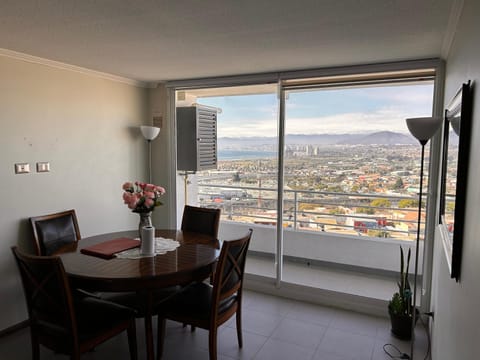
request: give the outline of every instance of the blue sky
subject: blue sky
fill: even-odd
[[[313,91],[289,92],[286,104],[286,134],[307,134],[368,132],[386,130],[408,133],[405,123],[405,118],[412,117],[431,116],[433,91],[433,83],[424,83],[413,85],[394,85],[378,87],[370,87],[335,89],[325,89]],[[198,103],[217,107],[222,109],[222,113],[218,117],[219,137],[260,136],[277,136],[277,114],[278,108],[276,94],[251,95],[199,98]]]

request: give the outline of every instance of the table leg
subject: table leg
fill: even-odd
[[[152,329],[152,306],[153,308],[152,292],[148,290],[146,298],[146,308],[144,320],[145,324],[145,336],[146,344],[147,360],[153,360],[154,358],[153,332]]]

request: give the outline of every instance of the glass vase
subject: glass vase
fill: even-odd
[[[140,217],[139,226],[139,237],[141,241],[142,239],[142,228],[145,226],[152,226],[151,217],[151,212],[139,212]]]

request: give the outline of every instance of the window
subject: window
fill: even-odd
[[[398,245],[414,246],[417,222],[420,146],[407,130],[404,118],[432,115],[434,93],[434,69],[356,75],[300,78],[292,76],[276,84],[263,84],[256,86],[210,87],[203,89],[182,89],[182,97],[197,103],[222,109],[218,115],[218,169],[196,173],[191,182],[196,194],[196,202],[202,206],[222,208],[222,227],[245,227],[254,226],[256,230],[250,248],[252,252],[270,259],[268,276],[282,278],[282,261],[298,261],[309,265],[326,262],[396,272],[398,268]],[[279,214],[279,203],[283,211]]]
[[[364,86],[333,87],[293,90],[287,92],[285,124],[285,180],[286,226],[307,231],[321,231],[356,236],[413,240],[416,235],[416,223],[418,204],[416,196],[419,182],[418,160],[419,152],[418,143],[409,133],[404,120],[408,117],[432,115],[433,81],[397,85],[393,83]]]

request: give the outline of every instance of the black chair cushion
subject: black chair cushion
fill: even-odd
[[[37,231],[41,245],[43,248],[42,250],[45,255],[51,255],[63,246],[75,242],[77,238],[74,224],[72,216],[62,217],[46,220],[39,221],[36,223]]]
[[[130,321],[135,313],[133,309],[94,297],[81,295],[73,297],[79,342],[83,342],[92,339],[123,323]],[[60,353],[68,353],[71,348],[73,340],[69,330],[56,323],[53,323],[47,320],[38,320],[37,325],[39,336],[43,344]],[[48,344],[56,344],[50,346]]]
[[[81,299],[75,299],[75,308],[79,337],[81,341],[94,337],[105,332],[105,331],[130,320],[134,316],[135,312],[130,308],[94,297],[87,296]]]
[[[212,293],[213,287],[209,284],[202,282],[196,282],[182,289],[180,292],[161,303],[157,311],[160,314],[166,314],[168,318],[172,318],[173,319],[178,316],[182,318],[195,318],[204,320],[208,320],[210,316],[212,304]],[[218,311],[219,315],[229,308],[236,300],[236,293],[228,298],[220,302]]]

